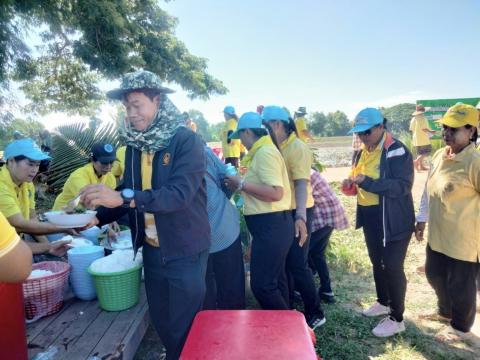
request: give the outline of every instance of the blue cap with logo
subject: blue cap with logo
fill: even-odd
[[[289,115],[287,111],[283,108],[279,106],[272,105],[270,106],[265,106],[262,113],[262,118],[264,122],[273,121],[275,120],[280,121],[289,122]]]
[[[30,138],[26,138],[13,141],[7,145],[4,151],[4,159],[7,160],[19,156],[24,156],[29,159],[35,161],[39,161],[46,160],[51,158],[47,153],[43,152],[35,142]]]
[[[97,161],[104,164],[112,163],[113,161],[117,160],[116,155],[116,150],[114,146],[110,144],[106,143],[97,143],[92,146],[92,155],[95,159]]]
[[[231,134],[229,138],[232,139],[239,139],[240,137],[240,131],[244,129],[259,129],[263,128],[261,116],[256,112],[248,112],[243,114],[240,118],[238,122],[237,129],[234,133]]]
[[[235,111],[234,107],[229,105],[224,108],[223,112],[230,115],[235,115]]]
[[[378,109],[372,108],[365,108],[357,114],[354,120],[354,127],[347,133],[349,134],[361,132],[368,130],[375,126],[383,123],[384,119],[383,115]]]

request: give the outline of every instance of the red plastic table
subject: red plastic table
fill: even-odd
[[[222,359],[237,360],[257,359],[268,360],[272,359],[279,360],[317,360],[311,330],[307,325],[302,313],[294,311],[246,310],[218,310],[199,312],[195,318],[188,336],[180,358],[182,360],[209,360]]]

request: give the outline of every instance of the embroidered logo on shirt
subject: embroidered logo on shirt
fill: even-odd
[[[169,154],[171,153],[165,153],[163,157],[163,165],[166,166],[169,164],[171,155]]]

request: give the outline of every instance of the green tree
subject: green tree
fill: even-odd
[[[207,72],[207,60],[191,54],[185,46],[174,34],[178,20],[161,9],[157,0],[65,0],[59,1],[7,0],[0,2],[0,88],[8,88],[10,80],[20,81],[22,90],[31,101],[29,110],[41,113],[56,111],[92,115],[103,98],[97,86],[99,78],[116,79],[126,72],[142,68],[156,73],[165,81],[178,83],[193,98],[197,97],[206,99],[213,94],[224,94],[228,91],[222,83]],[[30,40],[40,37],[40,45],[33,50],[27,46],[27,32]]]
[[[332,113],[328,113],[326,116],[326,121],[324,129],[324,136],[345,136],[350,129],[350,125],[349,120],[347,116],[344,112],[338,110]]]
[[[411,118],[411,114],[415,111],[415,104],[403,103],[391,107],[385,108],[381,108],[381,110],[388,121],[387,126],[391,132],[392,131],[397,136],[403,132],[408,132]]]
[[[197,134],[198,134],[202,137],[204,141],[211,141],[211,135],[209,131],[209,124],[205,118],[202,112],[199,111],[194,109],[192,109],[188,111],[188,113],[193,122],[197,125]]]
[[[224,122],[218,122],[220,123],[210,124],[209,125],[209,132],[211,136],[211,140],[209,141],[217,141],[215,142],[221,141],[221,133],[224,126]]]
[[[26,137],[30,137],[38,142],[39,140],[40,133],[45,129],[43,124],[33,119],[27,119],[15,118],[12,120],[7,120],[0,124],[0,149],[2,149],[9,143],[14,140],[14,132],[17,131],[24,135]]]
[[[312,133],[316,136],[324,136],[324,131],[327,120],[326,115],[322,112],[315,112],[311,114],[309,128]]]

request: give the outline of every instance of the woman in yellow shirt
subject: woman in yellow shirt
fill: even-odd
[[[438,298],[438,316],[449,319],[451,324],[436,335],[441,340],[469,339],[471,328],[474,322],[476,309],[476,277],[480,269],[480,219],[479,215],[480,203],[480,153],[474,148],[477,138],[478,112],[472,105],[458,104],[449,109],[441,120],[437,121],[443,125],[442,135],[447,145],[435,153],[432,159],[432,166],[427,182],[426,192],[422,198],[421,213],[417,215],[416,236],[421,241],[427,218],[429,222],[428,240],[426,256],[426,275]]]
[[[20,238],[15,231],[15,230],[8,222],[4,215],[0,211],[0,282],[10,282],[14,283],[23,281],[28,277],[31,271],[32,259],[32,253],[30,249]]]
[[[320,300],[315,285],[312,272],[308,264],[309,237],[311,230],[312,213],[314,203],[310,181],[310,171],[312,164],[313,156],[308,146],[298,138],[294,122],[283,108],[278,106],[265,106],[261,117],[266,124],[272,137],[278,143],[287,168],[290,182],[292,215],[294,219],[295,237],[288,254],[286,264],[287,274],[293,278],[294,283],[290,284],[290,293],[293,293],[293,284],[298,289],[304,302],[306,320],[309,326],[314,329],[324,324],[326,320],[320,305]]]
[[[34,254],[48,254],[56,256],[63,256],[68,249],[67,244],[71,241],[61,241],[54,243],[50,243],[45,235],[62,232],[67,232],[71,234],[77,234],[73,229],[65,229],[59,228],[51,223],[38,221],[35,209],[35,189],[32,183],[33,179],[37,175],[41,161],[50,158],[47,154],[43,153],[38,146],[34,143],[32,139],[27,138],[13,141],[6,146],[4,156],[7,164],[0,168],[0,210],[17,232],[30,235],[35,241],[26,241]]]
[[[233,106],[226,106],[223,111],[224,115],[225,123],[222,130],[222,146],[223,156],[227,165],[229,163],[238,168],[239,164],[239,161],[241,153],[241,144],[240,140],[231,138],[231,136],[237,129],[237,124],[238,118],[236,114]]]
[[[288,286],[285,271],[286,258],[293,239],[293,219],[291,213],[291,197],[288,176],[284,161],[279,151],[262,125],[260,114],[253,112],[249,112],[242,115],[239,121],[237,130],[230,136],[235,139],[240,139],[247,149],[248,153],[241,162],[248,168],[244,178],[237,176],[226,176],[225,181],[226,186],[232,191],[241,191],[244,198],[244,214],[248,229],[252,235],[252,252],[250,269],[251,273],[251,288],[257,300],[264,309],[279,310],[289,310],[289,301]]]

